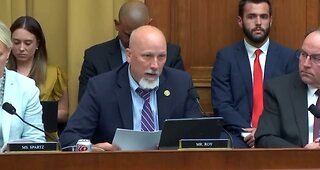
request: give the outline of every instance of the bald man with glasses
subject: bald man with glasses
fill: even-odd
[[[264,110],[260,118],[256,134],[256,147],[273,148],[277,147],[286,148],[291,147],[313,149],[320,149],[319,136],[319,129],[320,125],[319,120],[312,115],[308,110],[308,107],[313,104],[319,108],[320,106],[320,54],[320,27],[307,34],[300,50],[299,50],[299,72],[293,73],[273,79],[266,83],[264,91]]]

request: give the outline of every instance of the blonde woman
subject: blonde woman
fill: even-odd
[[[0,21],[0,102],[1,108],[3,103],[7,102],[12,104],[15,108],[17,114],[24,118],[25,121],[43,130],[42,115],[42,108],[39,99],[39,90],[35,84],[34,80],[17,73],[14,71],[7,70],[5,66],[10,54],[12,46],[10,30]],[[25,124],[16,116],[8,113],[2,109],[0,109],[0,148],[7,142],[22,139],[26,139],[39,142],[45,142],[45,137],[44,133],[30,126]]]

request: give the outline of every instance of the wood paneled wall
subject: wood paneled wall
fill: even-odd
[[[206,112],[212,112],[211,99],[211,72],[215,57],[217,51],[221,48],[228,45],[243,39],[242,30],[237,26],[238,4],[238,0],[145,0],[146,3],[150,10],[153,20],[151,24],[161,29],[164,33],[168,41],[180,45],[186,70],[192,75],[195,87],[197,88],[200,95],[201,102]],[[273,22],[270,35],[271,39],[294,49],[300,48],[306,31],[311,28],[319,26],[320,14],[320,0],[272,0],[273,12]]]

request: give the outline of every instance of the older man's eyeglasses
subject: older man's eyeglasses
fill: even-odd
[[[304,60],[308,58],[309,56],[309,60],[313,63],[316,64],[320,64],[320,54],[309,54],[303,50],[302,49],[298,49],[300,50],[297,50],[299,57],[300,58]]]

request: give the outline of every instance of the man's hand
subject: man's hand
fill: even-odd
[[[115,151],[120,150],[120,148],[107,142],[103,142],[105,143],[98,143],[93,145],[92,147],[92,151],[95,152],[110,151]]]
[[[241,129],[245,132],[251,133],[250,134],[244,137],[244,141],[246,142],[249,147],[254,148],[255,146],[255,137],[254,137],[256,130],[256,128],[243,128]]]
[[[320,149],[320,143],[319,142],[320,138],[318,138],[313,142],[304,146],[304,148],[309,149]]]

